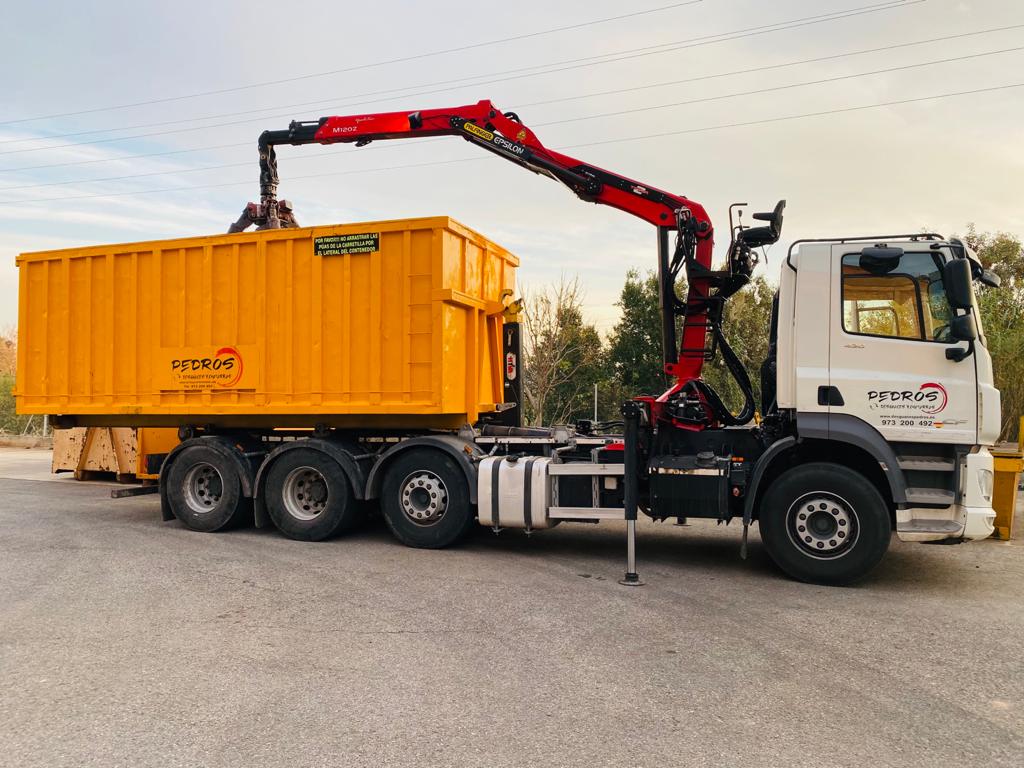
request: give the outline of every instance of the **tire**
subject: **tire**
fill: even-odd
[[[878,564],[889,546],[892,528],[888,507],[878,490],[862,475],[841,465],[829,463],[811,463],[792,468],[777,478],[766,491],[759,505],[759,527],[762,540],[775,563],[791,577],[805,582],[828,585],[848,584],[862,578]]]
[[[269,468],[264,486],[264,495],[267,512],[278,530],[289,538],[301,541],[321,541],[353,530],[363,520],[363,507],[356,502],[350,482],[339,463],[322,451],[312,448],[296,448],[283,453],[275,459]]]
[[[434,549],[447,547],[465,538],[472,529],[475,522],[475,512],[471,504],[466,474],[453,458],[440,451],[432,449],[410,449],[396,457],[387,470],[382,482],[381,510],[388,528],[398,540],[410,547]]]
[[[191,530],[202,532],[214,532],[229,528],[241,522],[251,510],[251,500],[243,496],[240,476],[234,463],[220,452],[210,447],[197,444],[184,449],[174,460],[167,475],[167,498],[174,516]]]

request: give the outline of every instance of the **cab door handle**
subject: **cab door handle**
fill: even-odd
[[[817,392],[818,406],[844,406],[845,402],[838,388],[834,386],[819,386]]]

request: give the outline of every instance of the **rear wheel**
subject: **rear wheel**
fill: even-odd
[[[268,470],[264,493],[267,510],[276,527],[289,538],[305,541],[319,541],[350,531],[358,525],[363,516],[362,506],[356,503],[350,483],[341,466],[325,452],[311,448],[297,448],[285,452],[275,459]]]
[[[813,463],[792,468],[777,478],[765,493],[759,506],[759,526],[762,539],[771,557],[781,569],[794,578],[807,582],[838,585],[852,582],[866,575],[881,559],[888,547],[891,537],[891,524],[888,509],[882,496],[867,478],[843,466],[829,463]]]
[[[471,505],[466,475],[453,458],[439,451],[430,449],[411,449],[398,456],[388,468],[383,481],[381,504],[383,516],[390,530],[400,541],[408,546],[420,548],[443,548],[463,539],[473,527],[475,514]]]
[[[167,480],[167,497],[173,514],[188,528],[202,532],[213,532],[227,528],[241,521],[250,509],[250,501],[243,497],[241,483],[237,468],[232,461],[218,451],[204,445],[195,445],[186,448],[177,456],[169,470]]]

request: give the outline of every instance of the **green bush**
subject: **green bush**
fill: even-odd
[[[14,376],[9,374],[0,374],[0,432],[19,433],[23,432],[29,421],[29,417],[15,415],[15,400],[12,392],[14,384]]]

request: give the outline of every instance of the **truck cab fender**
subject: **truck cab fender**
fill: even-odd
[[[785,454],[798,450],[804,440],[810,441],[819,446],[830,443],[838,447],[847,445],[846,452],[851,450],[865,462],[872,460],[878,464],[878,474],[883,477],[895,505],[906,505],[906,480],[894,450],[879,432],[863,420],[847,414],[801,413],[797,415],[797,435],[784,437],[776,441],[759,457],[746,490],[744,505],[744,523],[749,524],[753,518],[758,496],[773,463]]]
[[[795,437],[787,436],[772,443],[764,453],[758,459],[747,487],[744,501],[743,524],[749,525],[753,517],[755,503],[761,482],[766,470],[777,456],[795,447],[797,442]]]
[[[240,448],[235,441],[226,436],[210,435],[191,438],[180,443],[171,450],[161,464],[159,485],[161,504],[161,514],[164,521],[175,520],[167,495],[167,486],[163,481],[172,465],[184,450],[195,445],[201,445],[214,450],[237,467],[241,483],[242,495],[247,498],[253,498],[256,485],[256,473],[249,455]]]
[[[800,412],[797,416],[797,432],[800,438],[817,439],[848,444],[860,449],[873,457],[879,464],[888,483],[893,502],[897,505],[906,504],[906,479],[900,466],[898,458],[893,448],[880,432],[864,420],[849,414],[808,413]]]
[[[478,474],[477,463],[486,454],[476,444],[469,440],[451,435],[430,435],[411,438],[394,445],[381,455],[369,473],[366,492],[366,499],[379,498],[384,475],[387,467],[395,456],[410,449],[428,447],[434,448],[450,455],[463,470],[467,480],[471,505],[477,503],[477,482]]]
[[[355,499],[361,501],[367,498],[366,491],[367,481],[374,458],[373,454],[368,454],[355,443],[317,438],[304,438],[297,440],[284,442],[272,451],[261,464],[255,478],[254,489],[254,523],[257,528],[263,528],[270,522],[264,499],[265,477],[268,469],[277,458],[283,454],[296,449],[305,448],[321,451],[331,457],[341,466],[352,488]]]

